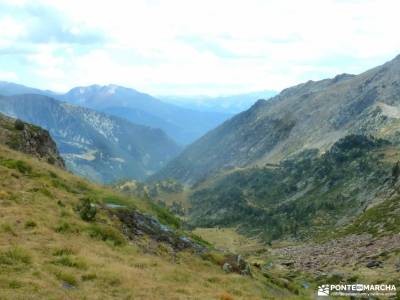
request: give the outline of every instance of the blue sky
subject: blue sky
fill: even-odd
[[[132,1],[46,0],[27,1],[21,0],[0,0],[0,79],[45,89],[65,91],[74,86],[112,83],[131,87],[156,95],[164,94],[173,95],[210,95],[231,94],[262,90],[278,90],[311,79],[315,80],[333,76],[339,73],[358,73],[389,60],[400,53],[400,34],[399,1],[385,0],[329,0],[277,1],[261,0],[231,1],[221,0],[136,0]]]

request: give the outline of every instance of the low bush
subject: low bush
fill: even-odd
[[[29,229],[37,227],[37,226],[36,222],[32,221],[33,220],[28,220],[27,222],[26,220],[24,227],[27,229]]]
[[[26,127],[25,126],[24,122],[18,119],[16,120],[15,120],[14,124],[14,128],[17,130],[22,130]]]
[[[88,198],[82,198],[76,208],[77,211],[82,219],[82,220],[90,222],[94,220],[97,213],[97,210],[95,205],[94,204],[92,199]]]

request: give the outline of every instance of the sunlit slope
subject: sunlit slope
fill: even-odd
[[[253,277],[236,274],[225,274],[219,266],[188,252],[172,252],[164,243],[156,243],[144,236],[132,242],[124,236],[119,220],[110,213],[104,206],[106,202],[136,208],[160,218],[164,224],[174,226],[174,218],[144,200],[122,196],[106,188],[89,183],[60,169],[4,147],[0,147],[0,299],[254,299],[291,298],[294,294],[285,289],[272,284],[270,280],[256,272]],[[81,198],[90,198],[97,206],[97,214],[94,221],[89,222],[82,220],[76,210]]]

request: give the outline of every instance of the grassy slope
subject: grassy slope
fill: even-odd
[[[105,201],[126,204],[155,215],[160,212],[144,201],[119,195],[109,189],[91,184],[77,177],[0,145],[0,299],[207,299],[289,299],[294,295],[285,289],[277,286],[272,280],[255,273],[255,278],[246,277],[235,274],[225,274],[219,267],[188,253],[180,253],[174,257],[165,252],[161,244],[153,254],[147,253],[146,248],[135,244],[129,243],[120,232],[118,221],[108,215],[104,210],[99,210],[95,223],[88,223],[81,220],[73,209],[81,196],[89,196],[101,203]],[[142,245],[150,241],[142,240]]]

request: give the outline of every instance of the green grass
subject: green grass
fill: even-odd
[[[375,236],[379,236],[393,234],[400,232],[400,220],[399,216],[400,212],[400,198],[393,198],[385,201],[367,210],[360,216],[353,221],[350,225],[339,231],[337,235],[340,236],[351,234],[369,233]]]
[[[10,169],[14,169],[19,171],[22,174],[28,175],[32,174],[32,168],[29,164],[24,161],[20,160],[8,159],[0,159],[0,165],[1,165]]]
[[[17,247],[12,247],[12,248],[5,250],[1,251],[0,254],[0,265],[12,265],[23,264],[27,265],[31,263],[32,261],[31,255],[29,254],[27,250]]]
[[[176,217],[165,208],[163,208],[149,201],[149,205],[151,209],[154,213],[156,218],[162,223],[166,225],[168,225],[178,230],[181,226],[181,221],[180,219]]]
[[[78,285],[78,281],[74,275],[68,272],[62,271],[57,271],[55,275],[57,279],[64,282],[69,284],[73,286],[77,286]]]
[[[115,246],[120,246],[125,244],[126,240],[124,236],[117,230],[113,227],[108,225],[98,224],[91,224],[87,229],[89,236],[95,239],[98,239],[109,243]]]
[[[60,256],[71,255],[75,254],[75,251],[70,248],[58,248],[60,249],[56,249],[53,253],[53,256]]]
[[[75,257],[71,255],[61,255],[63,256],[58,256],[57,258],[51,261],[52,264],[64,266],[74,268],[85,270],[87,269],[87,265],[82,259]]]

